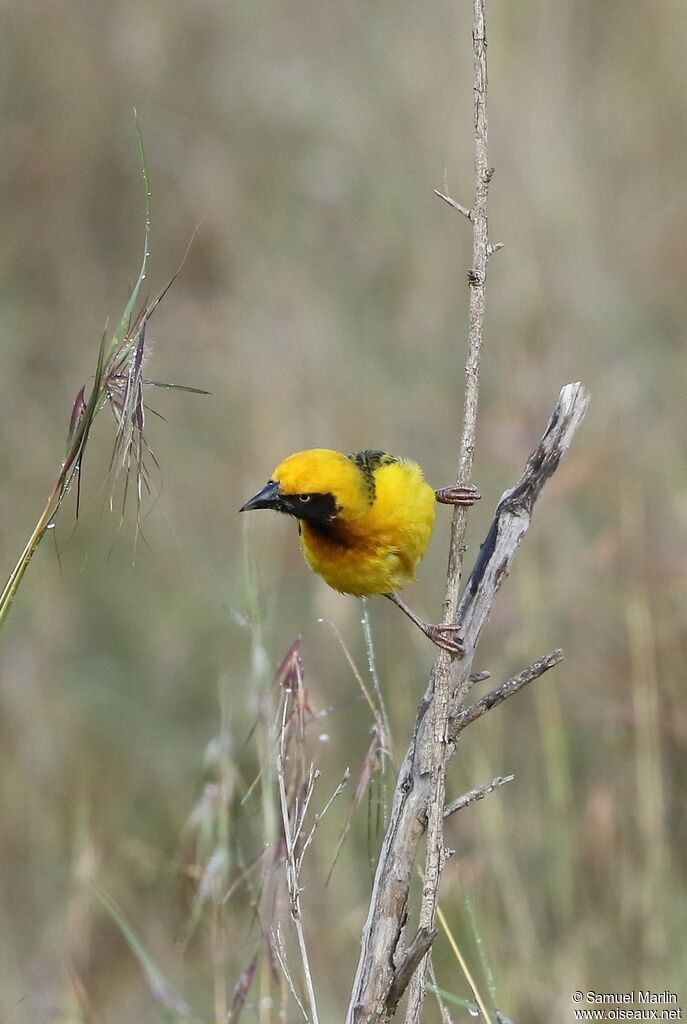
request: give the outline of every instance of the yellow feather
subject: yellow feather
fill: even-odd
[[[367,511],[368,505],[365,490],[362,485],[363,477],[354,462],[341,452],[325,449],[311,449],[291,455],[276,468],[272,476],[273,480],[279,483],[281,494],[288,495],[303,493],[332,493],[342,510],[340,514],[342,518],[355,518]]]
[[[324,525],[312,524],[304,519],[301,523],[301,546],[307,562],[333,589],[357,596],[385,594],[402,588],[415,579],[415,566],[426,552],[434,528],[436,500],[435,491],[425,482],[420,466],[409,460],[395,460],[380,453],[360,453],[375,456],[363,468],[352,459],[340,453],[323,449],[317,449],[292,455],[277,467],[272,477],[283,494],[294,495],[303,493],[332,494],[338,507],[336,517]]]

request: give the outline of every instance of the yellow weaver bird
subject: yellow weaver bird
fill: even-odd
[[[458,624],[430,624],[419,618],[396,593],[415,579],[415,567],[426,553],[434,527],[436,502],[470,506],[481,496],[473,486],[453,486],[436,491],[427,484],[418,463],[379,451],[368,450],[348,455],[333,450],[313,449],[293,454],[278,465],[267,484],[238,511],[268,508],[297,517],[302,552],[309,566],[337,591],[361,597],[381,594],[394,602],[434,643],[454,654],[463,654]]]

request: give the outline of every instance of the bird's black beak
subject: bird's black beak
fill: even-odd
[[[239,512],[248,511],[258,509],[271,509],[280,510],[282,505],[278,482],[269,481],[263,488],[240,508]]]

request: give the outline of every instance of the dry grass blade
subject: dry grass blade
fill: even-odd
[[[277,927],[272,936],[272,949],[275,955],[291,993],[306,1023],[309,1024],[309,1018],[302,1001],[296,989],[293,978],[289,969],[285,949],[282,942],[280,929]]]
[[[305,736],[306,714],[312,713],[308,703],[307,692],[304,683],[304,672],[301,654],[301,639],[296,639],[288,650],[275,675],[275,682],[292,700],[292,710],[287,720],[287,728],[293,718],[296,722],[299,741],[303,743]]]
[[[264,859],[267,848],[267,846],[256,854],[243,869],[230,885],[222,900],[223,905],[228,903],[239,888],[248,880],[250,876],[261,864]]]
[[[437,904],[437,917],[446,936],[453,953],[475,997],[475,1001],[481,1015],[481,1018],[484,1024],[491,1024],[491,1017],[486,1008],[484,999],[474,979],[458,943],[440,906]]]
[[[381,749],[381,742],[379,728],[379,724],[374,724],[372,731],[372,738],[366,754],[359,774],[349,810],[338,840],[333,860],[325,882],[325,887],[329,884],[341,851],[352,826],[354,815],[379,763],[379,753]]]
[[[296,850],[299,833],[311,794],[314,777],[311,773],[302,812],[300,818],[296,809],[290,811],[286,789],[284,765],[287,741],[287,722],[288,704],[284,701],[279,750],[277,757],[277,777],[286,854],[285,858],[287,887],[289,896],[291,915],[296,932],[305,980],[310,1016],[305,1018],[315,1024],[319,1021],[309,960],[303,928],[301,913],[299,871]],[[295,831],[292,827],[292,815],[298,824]]]
[[[230,1008],[227,1017],[227,1024],[236,1024],[247,997],[257,966],[257,956],[254,956],[248,965],[241,973],[235,985],[233,990]]]
[[[104,1018],[99,1014],[94,1006],[86,988],[81,978],[73,964],[68,963],[66,969],[80,1008],[85,1024],[105,1024]]]
[[[339,784],[332,794],[321,812],[316,815],[313,823],[302,845],[298,858],[298,869],[300,871],[304,857],[314,838],[317,827],[330,808],[334,800],[342,793],[346,786],[350,777],[350,769],[347,767]]]
[[[272,938],[271,947],[278,960],[288,987],[305,1019],[313,1024],[318,1024],[318,1015],[313,982],[302,917],[301,897],[304,859],[312,845],[319,825],[337,797],[343,792],[350,775],[348,768],[320,811],[311,816],[314,792],[321,773],[313,763],[306,760],[305,733],[305,713],[309,712],[299,640],[290,647],[274,678],[282,693],[276,757],[276,775],[281,821],[280,843],[275,851],[274,866],[282,868],[285,885],[289,911],[295,932],[305,988],[305,999],[300,999],[288,962],[286,949],[281,939],[279,921],[271,930]]]
[[[295,722],[300,755],[302,755],[305,738],[306,725],[317,717],[313,712],[308,701],[308,693],[304,683],[304,669],[301,654],[301,641],[298,637],[291,645],[278,667],[273,679],[272,687],[277,687],[281,693],[279,708],[279,721],[285,706],[289,708],[285,721],[285,735],[290,741],[293,723]],[[249,785],[241,800],[242,805],[246,804],[263,778],[266,765],[262,764],[258,772]],[[255,735],[260,719],[259,714],[247,734],[244,746],[248,745]]]

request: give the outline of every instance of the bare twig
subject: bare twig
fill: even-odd
[[[452,198],[438,190],[433,190],[435,195],[440,198],[450,206],[469,220],[472,221],[472,211],[467,208]]]
[[[514,773],[506,776],[498,776],[486,783],[472,789],[445,806],[444,811],[444,817],[445,819],[467,806],[482,799],[499,787],[515,779]]]
[[[439,884],[446,857],[443,836],[446,768],[461,728],[561,660],[559,651],[504,685],[477,703],[464,718],[465,699],[477,676],[471,672],[477,643],[521,541],[530,524],[533,506],[544,484],[557,467],[585,413],[590,396],[580,383],[564,386],[546,430],[517,484],[502,497],[460,603],[459,594],[465,546],[466,508],[454,507],[442,622],[461,622],[465,654],[459,661],[443,651],[437,659],[427,689],[419,705],[413,738],[400,768],[388,829],[380,852],[346,1024],[384,1024],[401,998],[407,971],[400,978],[396,965],[412,963],[413,958],[403,945],[411,880],[419,839],[427,831],[426,858],[418,934],[430,935],[434,932]],[[470,484],[474,457],[485,312],[485,289],[489,258],[503,243],[489,244],[487,213],[489,187],[493,173],[487,158],[487,68],[484,0],[473,0],[474,201],[470,211],[443,193],[436,194],[470,221],[473,233],[472,264],[467,276],[470,289],[468,345],[465,382],[463,425],[458,456],[457,484]],[[405,1019],[407,1024],[419,1024],[425,991],[426,953],[412,976]],[[476,991],[479,1007],[485,1022],[490,1018]]]
[[[531,454],[521,477],[515,485],[503,495],[497,507],[491,526],[483,543],[460,602],[458,618],[462,625],[466,652],[465,658],[453,665],[454,680],[457,685],[454,701],[460,705],[470,687],[470,669],[472,660],[467,652],[474,652],[482,629],[488,620],[496,594],[509,571],[515,553],[530,524],[533,507],[545,483],[555,471],[585,415],[590,397],[586,388],[578,382],[566,385],[561,392],[546,429],[538,445]]]
[[[467,214],[473,229],[473,256],[468,278],[470,288],[468,348],[465,376],[463,424],[458,457],[457,484],[470,484],[474,457],[479,393],[479,383],[484,331],[486,278],[489,255],[487,208],[489,186],[493,172],[488,163],[487,150],[487,56],[484,0],[473,0],[474,198],[472,208]],[[433,707],[433,748],[431,754],[431,791],[428,813],[425,877],[420,915],[420,926],[428,931],[434,927],[439,884],[445,861],[443,834],[446,765],[450,755],[448,747],[451,657],[443,651],[435,662]],[[452,523],[443,616],[443,623],[455,622],[465,546],[467,508],[455,505]],[[406,1013],[406,1024],[418,1024],[425,993],[426,957],[413,977]],[[466,214],[459,204],[451,202],[451,206]]]
[[[562,649],[557,649],[512,677],[461,712],[457,716],[450,724],[449,729],[450,736],[453,740],[462,730],[482,715],[517,692],[563,660],[563,653]]]
[[[347,1015],[347,1024],[370,1024],[389,1020],[385,1002],[394,976],[394,965],[403,959],[402,937],[417,846],[426,828],[431,785],[431,756],[434,749],[434,723],[431,711],[436,667],[418,709],[413,737],[400,767],[388,827],[379,856],[367,920],[363,932],[358,967]],[[465,657],[451,666],[450,722],[459,721],[465,700],[473,681],[472,667],[476,646],[500,588],[509,571],[516,552],[530,524],[534,505],[546,480],[553,474],[586,412],[590,396],[581,384],[565,385],[540,442],[532,452],[519,482],[501,498],[460,603],[458,615],[463,625]],[[520,689],[514,684],[496,688],[502,699]],[[488,709],[479,700],[470,713],[470,721]],[[453,739],[449,733],[448,756],[453,752]],[[525,681],[538,677],[536,672]]]
[[[469,312],[468,352],[465,374],[463,424],[458,457],[457,484],[470,484],[474,456],[485,311],[485,292],[488,258],[488,234],[487,205],[489,186],[493,173],[489,167],[487,155],[487,74],[484,0],[473,0],[473,101],[474,123],[474,200],[470,216],[473,229],[473,260],[468,276],[470,288]],[[455,621],[463,559],[467,510],[465,506],[455,505],[452,523],[446,593],[444,604],[444,622]]]

